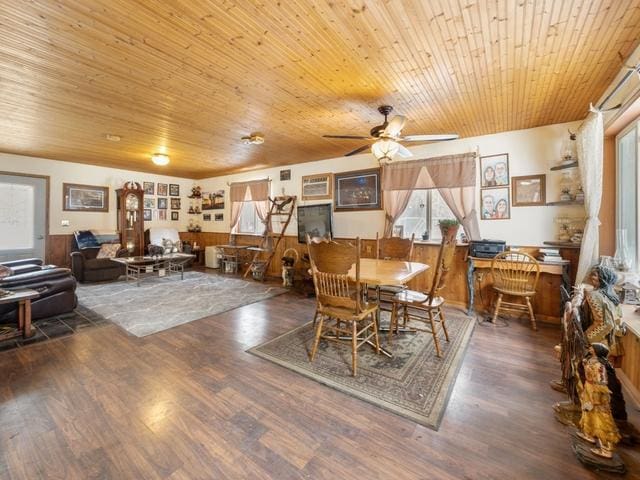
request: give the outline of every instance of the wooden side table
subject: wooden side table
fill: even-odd
[[[21,331],[24,338],[28,338],[32,336],[31,325],[31,300],[36,298],[40,295],[37,291],[29,289],[17,289],[11,291],[11,294],[0,297],[0,304],[4,304],[18,302],[18,331]]]

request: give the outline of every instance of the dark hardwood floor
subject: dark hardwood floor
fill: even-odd
[[[0,478],[23,479],[53,478],[170,479],[312,478],[341,479],[586,479],[610,477],[585,470],[572,454],[569,431],[553,419],[551,405],[563,397],[548,387],[548,381],[558,375],[558,366],[551,353],[559,330],[542,324],[539,332],[532,332],[525,321],[513,321],[505,328],[477,326],[439,432],[434,431],[336,391],[244,352],[250,347],[274,337],[311,319],[313,300],[287,294],[139,339],[113,326],[83,331],[73,336],[0,353]],[[624,448],[619,450],[629,469],[626,479],[640,479],[640,451]],[[638,414],[631,416],[638,426]]]

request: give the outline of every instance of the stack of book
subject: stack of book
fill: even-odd
[[[564,260],[561,256],[558,248],[540,248],[537,258],[540,261],[544,262],[551,263],[555,262],[560,263],[564,262]]]

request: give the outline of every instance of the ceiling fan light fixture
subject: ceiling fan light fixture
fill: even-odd
[[[156,153],[151,156],[151,158],[152,162],[156,165],[160,166],[164,166],[170,163],[170,158],[168,155],[160,153]]]
[[[376,142],[371,146],[371,150],[373,154],[378,161],[382,163],[388,163],[392,161],[394,156],[397,154],[400,147],[400,144],[393,140],[387,139],[381,139]]]

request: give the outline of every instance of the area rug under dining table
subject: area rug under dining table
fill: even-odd
[[[173,275],[161,278],[157,277],[144,278],[138,287],[135,282],[120,281],[96,284],[80,285],[76,291],[80,305],[100,315],[138,337],[142,337],[212,315],[220,313],[285,293],[286,289],[258,282],[245,280],[220,274],[186,271],[182,281],[179,275]]]
[[[376,355],[374,350],[366,345],[358,349],[358,374],[355,378],[351,376],[351,349],[348,343],[321,341],[314,362],[309,362],[308,355],[314,333],[311,321],[272,340],[247,350],[251,353],[336,389],[411,419],[420,424],[433,429],[438,429],[475,325],[474,319],[455,309],[446,309],[447,327],[450,337],[450,343],[441,338],[442,358],[437,358],[432,336],[426,333],[402,333],[388,342],[386,333],[380,335],[381,344],[393,354],[391,358],[382,354]],[[389,313],[383,311],[381,325],[388,324]]]

